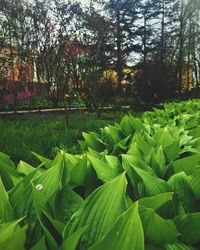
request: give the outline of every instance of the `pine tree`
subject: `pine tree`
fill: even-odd
[[[136,21],[138,17],[137,8],[139,0],[110,0],[104,4],[104,8],[109,17],[110,24],[112,28],[111,38],[111,42],[112,46],[111,51],[113,59],[113,67],[116,71],[118,76],[118,84],[119,92],[121,92],[122,83],[123,77],[123,69],[126,65],[131,53],[136,50],[137,46],[135,45],[136,37]]]

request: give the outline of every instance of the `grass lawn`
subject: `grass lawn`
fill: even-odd
[[[66,148],[73,150],[74,145],[78,145],[77,140],[82,139],[82,132],[87,131],[98,131],[102,127],[108,124],[112,124],[117,121],[120,121],[121,117],[126,113],[122,112],[112,112],[102,113],[101,117],[97,118],[95,114],[88,114],[81,112],[83,113],[74,113],[70,115],[70,123],[68,128],[66,125],[64,115],[48,114],[39,114],[19,116],[15,119],[8,117],[0,118],[0,151],[10,155],[13,161],[17,163],[22,160],[32,164],[36,163],[34,156],[30,153],[33,151],[46,157],[53,157],[57,147]]]

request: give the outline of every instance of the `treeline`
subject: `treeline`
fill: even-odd
[[[16,47],[20,61],[31,62],[36,66],[37,81],[46,85],[48,97],[57,105],[70,91],[76,91],[88,107],[98,108],[98,104],[103,100],[107,101],[114,95],[136,95],[146,102],[157,102],[184,92],[189,92],[192,88],[200,86],[200,0],[143,0],[102,0],[92,1],[85,7],[74,1],[54,0],[1,0],[0,7],[0,49],[10,45],[11,50],[10,67],[14,69],[15,65],[13,51]]]

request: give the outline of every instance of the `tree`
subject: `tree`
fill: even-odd
[[[137,6],[139,1],[135,0],[109,0],[108,2],[104,2],[104,8],[108,16],[110,24],[112,28],[111,38],[110,42],[112,45],[111,51],[113,60],[112,64],[113,64],[114,69],[117,73],[118,77],[118,83],[119,93],[121,93],[122,82],[123,78],[123,69],[127,64],[128,60],[133,52],[137,49],[136,36],[135,31],[136,33],[136,25],[135,21],[137,20]]]

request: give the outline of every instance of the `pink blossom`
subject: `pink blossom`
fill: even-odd
[[[12,102],[14,98],[14,97],[13,93],[8,93],[10,94],[6,94],[3,98],[4,101],[7,102]]]
[[[20,92],[17,97],[17,100],[22,101],[23,101],[29,98],[30,97],[30,93],[26,90],[21,92]]]

